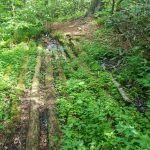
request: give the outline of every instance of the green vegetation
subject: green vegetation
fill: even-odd
[[[56,107],[59,123],[62,133],[60,137],[53,138],[54,142],[58,147],[57,142],[61,145],[60,150],[109,150],[113,149],[120,150],[150,150],[150,128],[149,124],[150,118],[150,50],[150,0],[51,0],[1,0],[0,3],[0,140],[2,134],[11,133],[15,125],[20,123],[21,113],[20,107],[21,103],[20,99],[28,89],[34,92],[32,83],[35,70],[37,56],[41,55],[41,69],[39,66],[39,71],[43,75],[36,74],[36,80],[41,80],[35,92],[41,95],[36,97],[43,100],[43,104],[39,103],[36,107],[36,121],[40,123],[38,116],[39,111],[45,108],[55,114],[55,105],[47,103],[47,99],[55,99],[57,94],[52,91],[50,86],[55,86],[59,94]],[[47,124],[46,131],[51,138],[50,133],[58,130],[53,129],[57,123],[56,117],[53,125]],[[51,63],[53,67],[49,69],[50,71],[51,77],[47,77],[45,72],[48,68],[43,68],[50,65],[46,63]],[[121,88],[132,102],[126,102],[119,89]],[[43,45],[44,54],[38,54],[37,53],[39,43]],[[50,81],[50,85],[47,85],[45,78],[55,79],[55,85]],[[119,88],[113,83],[114,79],[121,84]],[[47,122],[52,122],[48,116],[44,116]],[[42,89],[46,96],[41,96]],[[34,93],[30,95],[34,101]],[[46,139],[47,143],[52,139]],[[61,32],[57,32],[57,27]],[[0,150],[1,148],[1,140],[0,142]],[[28,139],[29,144],[31,139]],[[38,125],[34,122],[35,126]]]
[[[0,55],[0,62],[1,66],[0,79],[0,108],[1,106],[0,113],[0,120],[5,120],[10,122],[16,119],[17,121],[17,117],[19,109],[17,108],[19,103],[19,97],[21,93],[19,92],[21,89],[16,88],[17,86],[19,75],[21,73],[23,64],[25,63],[24,61],[24,57],[29,57],[30,61],[25,78],[26,78],[24,82],[26,83],[25,85],[29,87],[29,80],[31,83],[31,81],[33,74],[33,70],[35,63],[36,53],[36,49],[26,43],[21,43],[12,47],[5,47],[1,48]],[[3,126],[0,127],[3,128]]]
[[[56,0],[49,2],[47,6],[49,10],[49,14],[53,21],[62,21],[75,19],[85,14],[86,9],[88,8],[89,2],[88,0],[77,0],[79,1],[73,0],[67,0],[63,1],[65,0],[59,1]]]
[[[142,50],[137,47],[135,47],[129,50],[129,52],[124,52],[122,48],[120,47],[115,48],[115,49],[110,47],[110,46],[104,44],[99,44],[99,41],[91,42],[90,46],[89,47],[89,42],[84,45],[83,47],[87,52],[90,57],[90,59],[97,60],[102,67],[112,72],[116,78],[120,81],[121,84],[125,86],[130,95],[133,100],[136,99],[144,98],[145,96],[149,96],[149,75],[148,71],[149,69],[148,62],[144,56],[144,54]],[[105,35],[101,32],[99,36],[103,36],[104,37]]]
[[[98,24],[104,26],[102,30],[97,31],[96,36],[98,41],[106,44],[101,44],[108,48],[103,51],[100,50],[95,53],[97,54],[96,59],[101,61],[101,64],[104,64],[109,67],[106,69],[113,71],[115,75],[122,85],[126,87],[126,88],[133,97],[134,100],[141,100],[147,101],[149,99],[150,87],[149,68],[150,70],[149,63],[149,26],[149,6],[149,2],[145,0],[146,1],[132,1],[118,1],[115,6],[113,14],[111,15],[105,10],[101,11],[96,14]],[[110,46],[105,46],[106,45]]]
[[[60,93],[61,93],[61,97],[58,101],[58,113],[63,132],[62,145],[62,150],[71,149],[91,149],[89,150],[102,149],[149,149],[149,140],[148,135],[150,131],[149,124],[148,126],[149,121],[147,118],[143,118],[143,115],[139,112],[132,106],[127,106],[123,101],[115,86],[113,84],[111,79],[111,75],[98,66],[100,65],[95,62],[93,58],[97,56],[90,55],[92,51],[98,51],[103,53],[107,49],[102,44],[101,48],[100,45],[94,43],[89,46],[89,41],[88,44],[84,44],[84,49],[87,49],[87,54],[84,52],[80,54],[78,58],[77,58],[69,64],[63,60],[60,60],[65,74],[68,79],[67,83],[64,85],[57,81],[57,87]],[[82,66],[85,62],[89,64],[90,68],[86,68]],[[76,71],[72,72],[73,69],[76,69]]]

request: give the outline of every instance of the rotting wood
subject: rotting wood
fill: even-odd
[[[64,65],[60,63],[62,62],[60,61],[65,61],[63,62],[67,64],[67,65],[71,63],[72,61],[69,56],[68,58],[67,55],[65,60],[64,58],[60,53],[59,51],[59,64],[65,77],[63,78],[66,78],[66,77],[62,68],[64,68],[62,66]],[[74,73],[75,70],[71,67],[70,69],[69,67],[70,72]],[[60,77],[59,79],[61,80]],[[66,80],[68,79],[64,79]],[[65,53],[65,52],[64,51],[64,53]],[[63,58],[62,59],[62,57],[63,57]]]
[[[60,39],[59,38],[59,42],[63,44],[65,50],[65,54],[66,52],[72,60],[73,59],[75,58],[75,55],[74,55],[72,50],[71,50],[69,46],[68,46],[70,41],[64,42],[66,41],[65,37],[64,40]]]
[[[39,144],[39,149],[42,150],[48,150],[48,109],[46,105],[46,96],[48,88],[45,84],[47,84],[44,82],[46,82],[45,78],[46,74],[45,75],[46,63],[45,58],[46,54],[46,50],[44,50],[44,52],[42,56],[42,62],[40,72],[41,76],[42,75],[40,79],[40,92],[39,90],[40,96],[40,102],[44,104],[40,105],[39,111],[39,115],[40,129]]]
[[[16,89],[17,89],[16,94],[20,97],[20,101],[21,103],[19,108],[17,105],[19,103],[14,103],[13,105],[13,100],[11,100],[11,102],[12,108],[10,110],[12,115],[13,111],[11,111],[17,108],[16,114],[14,114],[14,120],[20,122],[20,123],[16,125],[17,129],[15,129],[15,133],[12,133],[12,140],[11,142],[8,138],[9,141],[5,143],[8,148],[8,149],[12,149],[12,147],[13,147],[19,150],[25,150],[25,144],[26,134],[28,123],[29,112],[28,110],[29,104],[28,106],[29,96],[29,91],[25,91],[25,87],[24,82],[25,74],[27,70],[28,64],[28,49],[29,51],[28,47],[26,50],[26,54],[23,62],[24,62],[22,66],[18,81]],[[5,69],[7,70],[4,76],[4,80],[7,81],[9,80],[11,74],[12,66],[10,65]],[[25,92],[23,95],[23,91]],[[20,118],[22,119],[19,119]]]
[[[79,57],[75,56],[74,52],[70,49],[68,42],[66,42],[68,44],[65,46],[66,50],[66,51],[70,58],[70,60],[74,60],[78,58]],[[87,70],[89,75],[93,75],[90,73],[90,69],[85,62],[82,61],[81,65],[79,66],[82,68],[86,68],[86,70]],[[78,48],[80,48],[78,47],[80,46],[76,47],[77,45],[77,44],[73,42],[72,45],[73,43],[74,48]],[[73,37],[70,37],[71,40],[69,42],[72,42]],[[82,54],[87,55],[85,52],[82,52]],[[65,41],[64,44],[65,45]],[[81,50],[80,51],[81,53]]]
[[[46,70],[46,87],[48,87],[47,96],[46,100],[47,100],[46,106],[48,107],[48,116],[49,132],[49,142],[50,148],[48,149],[53,150],[58,150],[60,146],[60,144],[61,140],[60,142],[61,133],[59,125],[56,114],[56,91],[54,85],[53,69],[52,64],[52,53],[48,55],[47,54],[46,61],[46,65],[47,63]]]
[[[124,101],[128,102],[129,103],[133,103],[131,100],[131,98],[130,100],[126,93],[121,86],[120,83],[118,83],[112,76],[112,81],[118,90]]]
[[[70,48],[66,46],[66,48],[65,46],[66,51],[71,59],[75,59],[75,57],[73,53]]]
[[[28,64],[29,62],[29,58],[27,54],[24,59],[24,63],[22,67],[22,70],[19,76],[18,84],[17,85],[17,89],[24,91],[25,89],[24,80],[26,71],[27,71]]]
[[[26,90],[25,92],[25,74],[27,70],[29,61],[29,55],[28,53],[29,49],[27,46],[26,50],[26,54],[24,60],[24,64],[23,62],[21,73],[20,73],[17,85],[17,88],[16,89],[21,91],[20,95],[23,91],[24,93],[20,98],[21,103],[20,108],[21,115],[20,126],[20,131],[19,129],[18,134],[15,134],[14,140],[17,139],[18,139],[18,142],[16,142],[17,147],[20,143],[21,150],[25,150],[26,144],[26,133],[28,128],[29,118],[29,104],[31,91],[30,90]],[[15,141],[14,142],[15,144]]]
[[[6,67],[6,71],[3,78],[5,80],[3,81],[8,81],[10,77],[12,69],[12,65],[10,65]]]
[[[64,60],[67,60],[67,57],[64,51],[65,50],[61,51],[61,58],[62,56]]]
[[[74,48],[76,51],[76,52],[78,56],[81,52],[81,49],[79,45],[75,40],[71,40],[72,45],[73,43]]]
[[[29,104],[31,92],[30,90],[27,90],[21,99],[21,129],[20,134],[21,146],[21,150],[26,150],[26,142],[27,136],[26,132],[28,131],[29,117],[29,111],[30,113],[29,108]]]
[[[118,90],[120,94],[124,100],[125,101],[129,103],[133,103],[131,99],[130,100],[126,93],[118,82],[112,77],[112,80],[114,84]],[[90,72],[88,67],[83,61],[81,67],[86,68],[90,75]],[[70,56],[71,56],[72,60],[75,56],[73,56],[73,54],[70,49],[67,49]],[[76,42],[71,40],[71,41],[75,48],[80,48],[78,47]],[[83,53],[86,55],[87,55],[85,52]],[[73,39],[72,37],[71,39]],[[80,53],[80,50],[79,51]]]
[[[118,90],[120,94],[124,100],[125,101],[129,103],[133,103],[131,99],[130,100],[126,93],[118,82],[112,77],[112,81]],[[82,67],[84,68],[88,68],[87,69],[90,75],[90,72],[87,65],[84,63],[82,63]],[[84,54],[86,55],[85,51]],[[104,67],[103,69],[105,70]]]
[[[61,81],[64,86],[66,82],[66,78],[63,72],[62,68],[60,64],[60,59],[61,55],[59,51],[59,49],[56,54],[59,59],[56,59],[58,71],[59,77],[60,82]]]
[[[42,49],[39,45],[38,50],[37,63],[35,69],[35,71],[32,83],[31,99],[30,102],[30,114],[29,127],[27,136],[26,149],[27,150],[38,150],[39,146],[39,113],[38,109],[40,104],[39,89],[39,74],[41,66],[41,57]]]

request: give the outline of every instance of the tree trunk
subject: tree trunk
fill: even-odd
[[[116,11],[120,11],[122,9],[121,6],[121,5],[124,0],[121,0],[117,2],[116,7]]]
[[[103,6],[103,2],[100,0],[92,0],[91,3],[91,5],[85,16],[89,16],[95,13],[96,12],[101,10]]]
[[[12,16],[15,17],[15,2],[16,1],[12,0],[11,5]]]
[[[45,5],[46,7],[49,3],[49,1],[47,0],[45,0]]]
[[[115,4],[115,0],[112,0],[112,14],[114,14]]]

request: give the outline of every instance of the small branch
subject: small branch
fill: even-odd
[[[125,101],[129,103],[133,103],[131,99],[129,99],[129,98],[121,86],[120,83],[118,83],[112,76],[112,80],[114,84],[117,88],[120,94],[124,100]]]

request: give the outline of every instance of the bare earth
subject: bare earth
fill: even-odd
[[[91,33],[93,33],[97,27],[96,22],[92,19],[94,18],[89,17],[87,18],[81,18],[71,21],[60,23],[56,22],[52,23],[49,23],[48,28],[51,28],[52,30],[52,32],[59,32],[65,35],[76,36],[84,37],[89,38],[91,37]]]

